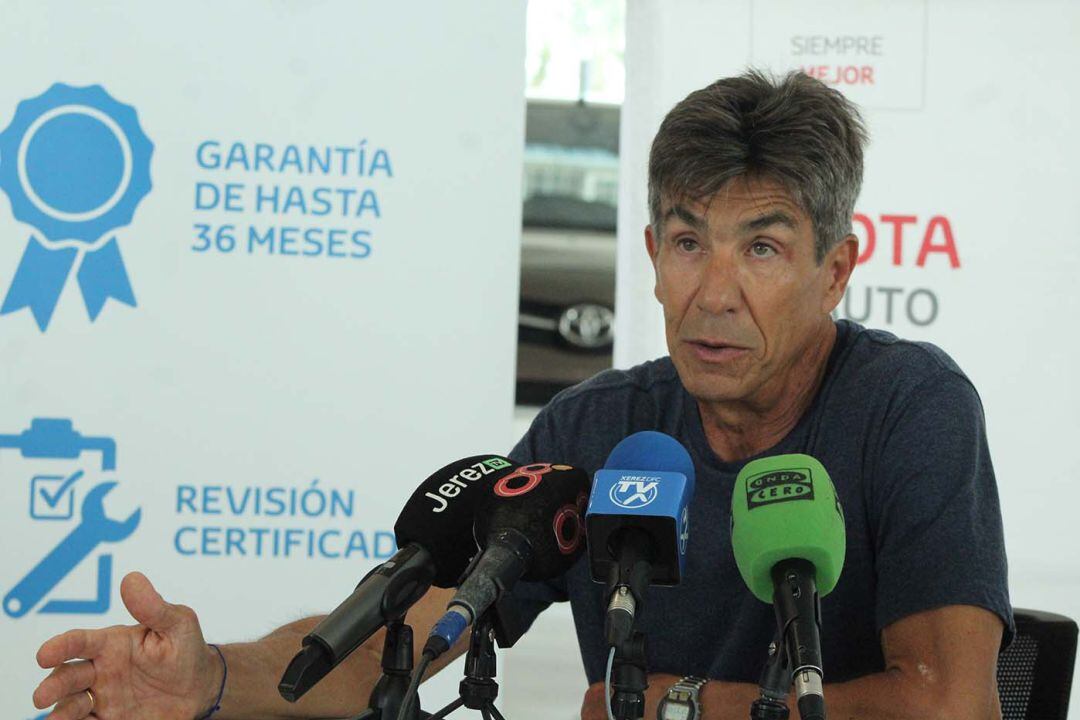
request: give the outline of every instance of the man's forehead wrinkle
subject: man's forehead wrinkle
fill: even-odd
[[[798,230],[799,218],[802,211],[799,205],[782,185],[774,181],[765,181],[752,185],[748,182],[745,186],[747,195],[752,205],[741,216],[754,215],[746,219],[740,218],[739,227],[744,230],[758,230],[775,223],[781,224],[793,230]]]
[[[667,230],[663,227],[669,219],[676,218],[698,232],[709,233],[711,222],[726,216],[725,223],[730,223],[733,230],[745,233],[759,230],[774,223],[798,231],[806,212],[781,181],[773,179],[741,175],[732,178],[711,194],[703,197],[683,196],[668,197],[670,204],[662,216],[660,232],[666,234]],[[738,212],[734,216],[728,211],[733,205]]]
[[[688,225],[695,230],[703,230],[707,229],[707,220],[705,215],[697,215],[681,204],[676,203],[670,208],[664,216],[665,220],[675,217]]]
[[[756,209],[772,205],[786,205],[793,209],[799,206],[787,190],[782,186],[774,182],[768,183],[758,183],[754,185],[747,184],[745,188],[745,197],[751,201]]]
[[[746,231],[751,231],[763,229],[774,224],[778,224],[783,225],[794,231],[798,229],[798,223],[797,219],[784,209],[774,209],[774,210],[760,214],[756,217],[740,222],[740,228]]]

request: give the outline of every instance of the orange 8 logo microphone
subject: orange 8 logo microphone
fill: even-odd
[[[582,518],[588,503],[588,493],[584,490],[577,494],[575,502],[563,505],[555,511],[552,522],[552,527],[558,550],[562,555],[572,555],[579,550],[584,539],[584,524]],[[563,464],[541,463],[534,463],[519,467],[513,472],[501,478],[496,482],[493,491],[496,496],[507,499],[520,497],[536,489],[549,473],[555,473],[555,477],[576,470],[571,466]]]
[[[500,497],[511,498],[526,494],[536,488],[543,481],[543,476],[553,470],[560,471],[568,471],[574,469],[570,466],[560,464],[542,463],[535,463],[520,467],[512,473],[502,477],[494,486],[494,493]]]
[[[553,527],[559,550],[563,555],[570,555],[576,552],[580,547],[584,538],[584,525],[582,521],[582,516],[586,510],[588,499],[588,494],[583,492],[578,497],[576,503],[563,506],[557,512],[554,518]]]

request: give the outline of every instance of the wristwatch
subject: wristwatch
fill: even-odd
[[[659,704],[657,712],[657,720],[700,720],[701,711],[700,693],[708,679],[692,676],[685,676],[672,686]]]

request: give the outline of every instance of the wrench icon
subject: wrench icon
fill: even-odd
[[[125,521],[115,521],[105,516],[103,500],[117,483],[106,482],[96,486],[88,492],[82,503],[80,523],[4,597],[3,610],[13,618],[21,617],[29,611],[102,542],[118,542],[128,537],[137,527],[141,518],[141,509],[137,509]]]

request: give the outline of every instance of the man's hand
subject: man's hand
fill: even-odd
[[[78,720],[92,714],[101,720],[190,720],[207,712],[216,699],[223,672],[222,662],[215,651],[206,645],[195,613],[189,607],[167,603],[141,573],[130,573],[121,583],[121,595],[124,605],[139,624],[94,630],[71,630],[45,641],[36,655],[41,668],[54,668],[33,694],[34,706],[40,709],[57,705],[49,720]]]
[[[645,708],[643,716],[644,720],[652,720],[656,718],[657,708],[661,699],[666,695],[668,689],[681,678],[675,675],[655,673],[648,676],[648,687],[645,694]],[[608,716],[605,706],[606,696],[603,680],[591,685],[586,691],[583,701],[581,712],[582,720],[607,720]]]

